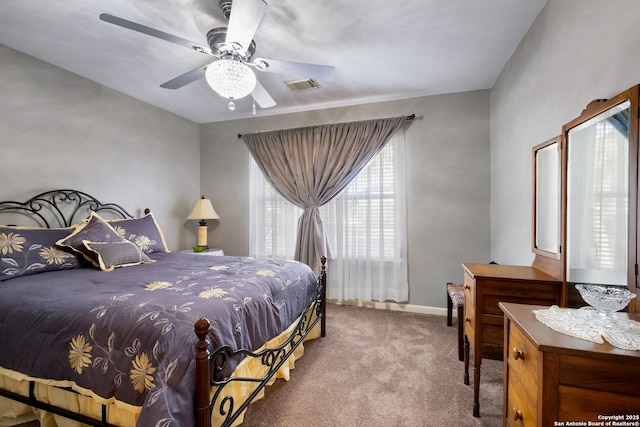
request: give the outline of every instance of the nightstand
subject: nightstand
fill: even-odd
[[[180,253],[185,253],[199,255],[218,256],[222,256],[225,254],[224,253],[223,249],[217,248],[210,248],[206,250],[200,252],[196,252],[192,249],[191,248],[189,249],[185,249],[180,251]]]

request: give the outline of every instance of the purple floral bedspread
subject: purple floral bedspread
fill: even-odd
[[[194,322],[203,316],[210,320],[212,348],[223,344],[235,348],[256,349],[288,327],[301,313],[315,294],[316,276],[307,265],[292,261],[229,257],[200,256],[177,253],[153,253],[156,263],[116,269],[109,273],[89,268],[50,272],[0,282],[0,366],[38,378],[72,381],[104,398],[112,397],[132,405],[143,406],[138,425],[151,426],[194,426],[195,343]],[[235,360],[221,375],[228,376],[238,364]]]

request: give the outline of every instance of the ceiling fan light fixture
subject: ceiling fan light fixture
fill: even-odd
[[[220,59],[210,64],[206,69],[205,76],[207,82],[212,89],[222,97],[232,100],[240,99],[250,94],[254,89],[256,85],[256,78],[254,72],[246,65],[238,60],[230,59]]]

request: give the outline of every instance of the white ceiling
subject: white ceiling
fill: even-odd
[[[505,64],[547,0],[267,0],[268,8],[254,38],[257,47],[255,56],[267,58],[336,66],[333,81],[320,81],[320,89],[294,93],[282,82],[306,76],[285,76],[272,73],[256,72],[258,79],[277,103],[275,107],[257,110],[257,115],[269,115],[404,98],[491,88]],[[204,78],[176,90],[159,88],[160,84],[211,61],[211,57],[172,43],[101,21],[97,17],[104,12],[207,46],[206,34],[209,29],[228,25],[216,0],[0,0],[0,43],[198,123],[222,121],[252,116],[251,96],[237,101],[236,111],[229,111],[226,101],[210,90]]]

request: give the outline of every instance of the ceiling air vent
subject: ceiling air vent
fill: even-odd
[[[314,89],[318,89],[320,86],[315,80],[311,79],[299,79],[295,80],[286,81],[285,83],[292,91],[296,92],[310,90]]]

